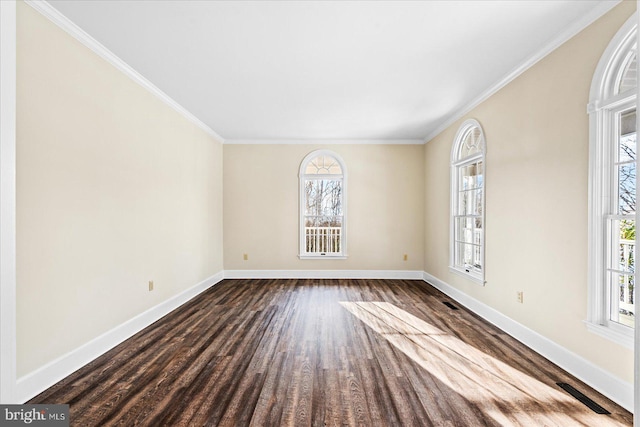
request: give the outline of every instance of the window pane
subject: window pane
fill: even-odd
[[[336,159],[330,156],[321,155],[311,160],[307,165],[305,170],[305,174],[342,174],[342,170],[339,164]]]
[[[318,199],[318,189],[316,185],[317,181],[311,180],[306,180],[304,184],[305,186],[305,215],[318,215],[317,209],[318,207],[316,202]]]
[[[609,297],[610,305],[609,316],[610,320],[627,326],[634,327],[633,321],[635,300],[634,271],[635,273],[635,219],[616,220],[610,221],[609,277]]]
[[[343,218],[340,216],[313,216],[311,217],[305,217],[305,251],[308,253],[340,253],[342,249],[342,228]]]
[[[483,149],[483,144],[481,132],[478,127],[473,127],[467,131],[463,138],[463,141],[460,147],[460,151],[457,159],[463,159],[469,157],[482,151]]]
[[[624,274],[612,273],[610,303],[611,301],[610,320],[630,327],[634,327],[635,302],[635,295],[634,276]]]
[[[467,215],[470,213],[471,209],[471,203],[470,196],[468,191],[465,191],[460,194],[460,199],[459,214],[462,215]]]
[[[321,179],[319,180],[305,180],[305,215],[328,216],[342,216],[342,180],[331,180]]]
[[[636,198],[636,165],[634,161],[633,163],[623,164],[618,166],[618,214],[631,214],[635,212]]]
[[[312,252],[316,252],[318,237],[317,231],[318,227],[318,219],[315,217],[305,217],[305,252],[311,253]]]
[[[473,231],[473,240],[472,242],[477,245],[481,245],[482,241],[482,219],[480,218],[475,218],[475,227]]]
[[[467,215],[468,209],[469,200],[469,196],[467,191],[461,191],[463,192],[459,192],[458,208],[456,213],[459,215]]]
[[[477,162],[471,164],[460,167],[459,181],[460,189],[464,190],[477,188],[482,186],[483,178],[483,166],[482,162]]]
[[[637,148],[636,139],[636,132],[629,134],[620,137],[619,158],[619,162],[631,161],[636,159],[636,146]],[[634,119],[635,122],[635,116]]]
[[[461,189],[465,190],[477,187],[476,186],[475,181],[475,175],[476,175],[474,165],[468,165],[460,168],[460,179]]]
[[[456,235],[455,237],[457,241],[466,242],[471,242],[471,239],[473,227],[473,218],[457,218],[457,223],[458,225],[456,229]]]
[[[342,217],[333,217],[329,222],[329,227],[327,241],[327,252],[337,253],[341,252],[341,244],[342,222]]]
[[[472,243],[476,245],[480,245],[482,241],[482,229],[477,226],[483,221],[479,218],[458,218],[457,220],[458,226],[456,230],[456,240],[463,243]]]
[[[459,203],[457,215],[481,215],[482,211],[482,198],[483,176],[483,163],[481,161],[459,167]]]
[[[610,250],[610,264],[609,268],[625,272],[632,273],[635,271],[635,219],[625,219],[623,220],[612,220],[610,225],[611,229]]]
[[[636,159],[636,110],[633,110],[620,115],[620,137],[618,161],[623,162],[634,160]]]
[[[482,211],[482,188],[477,189],[464,191],[460,192],[460,197],[458,215],[481,215]]]
[[[631,214],[635,212],[636,196],[636,166],[635,162],[637,145],[636,142],[636,109],[624,113],[619,115],[619,127],[620,133],[618,145],[618,163],[617,167],[618,191],[618,214]]]
[[[626,92],[624,91],[635,88],[637,84],[637,56],[634,54],[633,56],[626,65],[621,77],[618,88],[618,93]]]
[[[457,265],[467,269],[471,270],[472,261],[473,253],[473,246],[468,244],[461,243],[457,243],[458,253],[457,261],[458,259]]]
[[[481,252],[481,247],[479,246],[474,246],[473,248],[474,252],[473,265],[475,269],[480,270],[482,269]]]
[[[469,244],[458,242],[456,245],[456,265],[465,269],[470,272],[474,271],[478,271],[482,269],[481,260],[481,247]]]

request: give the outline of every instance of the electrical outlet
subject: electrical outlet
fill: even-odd
[[[518,291],[517,294],[517,300],[519,303],[523,303],[523,291]]]
[[[246,260],[244,261],[248,260],[248,255],[249,254],[245,253],[243,255],[243,260]]]
[[[408,254],[404,254],[403,256],[403,260],[406,261],[408,260]]]
[[[148,284],[148,289],[149,291],[153,291],[154,287],[154,283],[153,281],[149,281]]]

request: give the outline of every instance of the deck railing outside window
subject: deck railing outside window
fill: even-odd
[[[324,253],[333,254],[341,252],[340,241],[341,243],[341,234],[342,227],[338,226],[320,227],[313,227],[305,226],[305,237],[306,253]]]
[[[612,301],[614,305],[612,312],[618,314],[620,323],[625,324],[629,326],[633,326],[635,311],[635,286],[633,274],[618,274],[619,279],[617,285],[619,286],[617,298]],[[619,242],[620,252],[619,251],[621,265],[625,267],[625,270],[631,271],[635,270],[634,266],[635,242],[634,240],[621,239]]]

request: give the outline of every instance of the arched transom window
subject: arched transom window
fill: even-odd
[[[451,160],[451,220],[450,267],[452,271],[463,275],[479,283],[484,284],[484,222],[485,160],[485,140],[481,126],[477,121],[472,119],[464,122],[459,129],[453,144]]]
[[[304,258],[346,258],[345,212],[346,174],[344,163],[337,154],[326,150],[320,150],[311,153],[305,157],[300,168],[300,250],[299,257]]]

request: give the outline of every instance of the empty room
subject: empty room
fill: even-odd
[[[638,18],[636,0],[483,1],[124,1],[0,0],[0,425],[145,426],[297,426],[314,425],[411,426],[632,426],[639,404],[635,308],[636,130]]]

